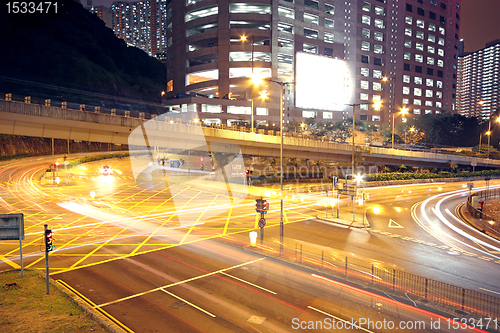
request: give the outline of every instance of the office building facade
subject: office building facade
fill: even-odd
[[[477,117],[480,122],[488,121],[493,113],[500,108],[500,40],[496,40],[486,44],[485,48],[477,51],[461,54],[458,61],[457,109],[460,114],[470,117]]]
[[[360,1],[306,0],[234,2],[227,0],[173,0],[167,5],[168,23],[173,28],[166,33],[169,44],[167,52],[167,98],[185,94],[248,100],[256,96],[250,87],[248,79],[253,73],[277,81],[294,82],[297,69],[296,56],[299,51],[346,61],[351,73],[352,95],[349,104],[356,103],[356,118],[370,122],[373,126],[390,125],[394,114],[398,121],[406,121],[411,117],[445,111],[454,112],[460,20],[460,1],[445,2],[434,0],[370,0]],[[320,110],[295,107],[296,92],[294,83],[284,87],[283,106],[285,121],[312,118],[329,121],[344,119],[351,116],[353,107],[337,105],[328,110]],[[280,85],[269,82],[262,89],[268,90],[270,98],[264,102],[257,98],[253,102],[261,110],[256,117],[266,117],[272,121],[279,119]],[[235,118],[251,113],[248,108],[227,109],[223,106],[219,112],[235,114]],[[398,115],[403,106],[410,111],[406,117]],[[318,70],[317,81],[322,82],[322,73]],[[374,106],[374,101],[381,101],[381,106]]]

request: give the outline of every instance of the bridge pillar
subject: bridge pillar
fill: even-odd
[[[81,104],[80,107],[80,111],[85,111],[85,104]]]
[[[5,97],[6,101],[11,101],[12,99],[12,94],[11,93],[7,93],[5,96],[7,97]]]
[[[45,106],[50,106],[51,104],[51,99],[46,99],[45,102]]]
[[[130,117],[130,112],[131,111],[127,110],[125,112],[125,117]]]
[[[31,96],[26,96],[25,99],[25,103],[26,103],[30,104],[31,102]]]
[[[116,115],[116,109],[111,109],[111,115]]]
[[[64,101],[61,103],[61,108],[64,109],[68,108],[67,107],[67,103],[68,102]]]

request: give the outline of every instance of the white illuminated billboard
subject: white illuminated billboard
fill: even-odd
[[[344,109],[346,104],[350,102],[352,92],[350,84],[351,80],[349,70],[347,64],[342,60],[306,53],[300,52],[296,54],[296,107],[302,108],[324,110],[335,110],[340,111]]]

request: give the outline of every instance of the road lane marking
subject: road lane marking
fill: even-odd
[[[388,227],[391,228],[404,228],[404,227],[392,219],[389,219],[389,222]]]
[[[180,300],[205,313],[209,315],[214,318],[216,317],[215,315],[203,309],[188,301],[174,294],[162,289],[161,291],[162,291]]]
[[[178,285],[196,280],[202,278],[210,276],[224,272],[232,269],[237,268],[260,261],[266,259],[265,257],[261,258],[247,262],[216,271],[205,274],[191,278],[186,280],[178,281],[174,283],[167,285],[155,288],[141,293],[139,293],[109,302],[94,306],[95,308],[99,308],[110,305],[127,300],[145,295],[151,293],[158,291],[163,291],[163,289],[172,287]]]
[[[222,274],[232,278],[240,281],[243,282],[252,286],[263,290],[276,295],[277,293],[262,287],[254,284],[245,280],[239,278],[229,274],[222,272],[220,273]]]
[[[227,233],[228,224],[229,224],[233,208],[234,207],[231,207],[228,212],[227,219],[226,217],[226,221],[223,231],[223,235],[226,235]]]
[[[94,308],[95,307],[95,303],[94,303],[89,299],[62,280],[56,280],[58,283],[82,299]],[[95,309],[113,322],[128,332],[133,333],[135,332],[115,318],[104,310],[100,309]]]
[[[357,325],[353,324],[353,323],[343,319],[335,316],[323,311],[318,309],[311,306],[308,306],[308,308],[309,308],[323,314],[331,317],[337,320],[341,321],[350,325],[350,327],[354,327],[362,330],[367,332],[374,333],[374,332]]]
[[[482,288],[480,287],[479,289],[487,291],[492,293],[499,294],[500,296],[500,292],[496,292],[488,289]]]

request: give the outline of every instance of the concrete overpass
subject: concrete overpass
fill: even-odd
[[[128,144],[129,135],[132,131],[145,123],[146,119],[84,111],[12,101],[0,100],[0,133],[4,134],[72,140],[108,143],[124,145]],[[463,167],[473,166],[489,168],[500,168],[500,161],[473,157],[468,157],[417,151],[410,151],[373,147],[358,147],[357,160],[369,164],[399,165],[429,167],[448,167],[451,162]],[[229,142],[239,146],[243,154],[262,156],[279,156],[280,139],[278,135],[250,133],[216,128],[202,127],[206,140],[212,142]],[[290,137],[284,137],[284,157],[330,161],[351,162],[352,146],[348,144],[327,142],[319,140]],[[148,128],[154,128],[156,133],[166,140],[155,140],[155,146],[162,147],[169,147],[161,142],[172,140],[177,140],[181,137],[190,140],[191,134],[196,135],[200,125],[192,125],[176,122],[172,123],[164,120],[160,121],[156,119],[149,120]]]

